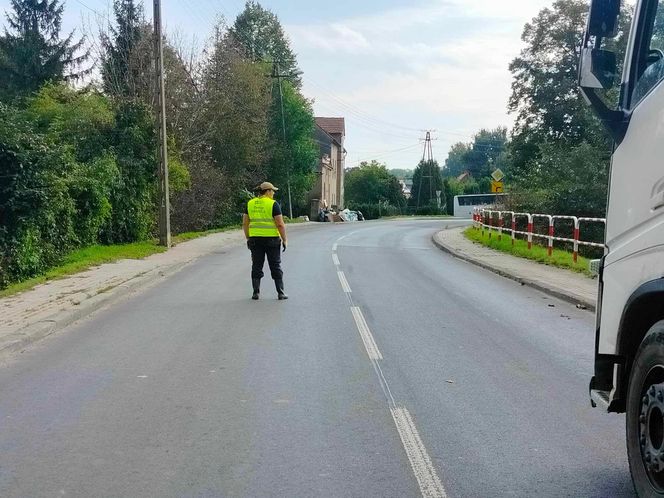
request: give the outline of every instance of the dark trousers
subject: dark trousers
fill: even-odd
[[[261,279],[264,275],[263,269],[266,255],[273,280],[283,280],[283,272],[281,268],[281,239],[277,237],[251,237],[248,241],[248,247],[251,251],[252,259],[252,270],[251,275],[252,279]]]

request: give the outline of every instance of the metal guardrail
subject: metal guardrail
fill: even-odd
[[[533,238],[546,239],[549,258],[553,254],[554,241],[564,242],[573,244],[573,255],[574,263],[578,263],[578,252],[580,246],[604,248],[605,244],[581,240],[581,224],[598,223],[606,224],[606,218],[594,218],[570,216],[541,214],[521,213],[510,211],[502,211],[480,208],[473,208],[473,223],[476,228],[488,229],[490,239],[494,230],[498,230],[498,239],[502,239],[503,232],[510,232],[513,246],[517,235],[523,235],[528,243],[528,249],[532,250]],[[571,220],[574,226],[573,238],[569,238],[556,236],[556,221]],[[548,221],[548,234],[541,234],[533,231],[536,219],[544,219]],[[517,230],[517,218],[527,218],[527,232]],[[511,228],[505,228],[505,215],[511,220]]]

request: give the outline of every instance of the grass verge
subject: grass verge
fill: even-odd
[[[203,231],[191,232],[187,232],[172,236],[172,244],[175,245],[191,240],[217,233],[226,232],[241,229],[241,225],[237,225],[227,226],[227,227]]]
[[[190,232],[181,233],[172,237],[172,243],[175,245],[191,240],[217,233],[218,233],[242,229],[241,223],[236,225],[233,225],[222,228],[213,229],[204,231]],[[304,223],[303,220],[298,218],[292,219],[285,217],[284,220],[287,224],[295,224]]]
[[[498,232],[493,230],[491,239],[489,236],[489,231],[485,230],[482,236],[482,231],[471,227],[464,231],[465,237],[474,242],[479,243],[492,249],[545,264],[571,270],[585,275],[591,277],[592,275],[589,270],[589,260],[581,256],[578,257],[578,262],[575,264],[573,260],[573,254],[566,251],[554,248],[552,256],[548,256],[547,248],[534,244],[531,250],[528,249],[527,241],[516,239],[513,247],[510,234],[503,234],[502,240],[498,241]]]
[[[9,296],[29,290],[40,284],[84,271],[92,267],[107,263],[111,263],[123,259],[142,259],[153,254],[164,252],[165,248],[158,246],[155,240],[129,244],[105,246],[97,245],[77,250],[66,256],[60,265],[49,270],[42,275],[11,285],[5,289],[0,291],[0,298]]]
[[[11,285],[5,289],[0,291],[0,298],[7,297],[30,290],[38,285],[78,273],[102,264],[115,262],[124,259],[143,259],[151,255],[164,252],[165,248],[158,245],[156,240],[128,244],[104,246],[105,245],[96,245],[74,251],[64,258],[61,264],[49,270],[42,275],[20,282]],[[188,232],[172,236],[172,241],[174,245],[216,233],[224,232],[241,229],[241,224],[218,229],[196,232]],[[287,220],[288,223],[301,223],[303,220]]]

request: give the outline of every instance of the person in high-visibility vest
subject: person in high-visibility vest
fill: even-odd
[[[243,229],[252,257],[252,268],[251,275],[253,291],[252,300],[258,300],[260,292],[260,282],[264,275],[263,271],[266,255],[279,300],[289,299],[284,290],[283,273],[281,266],[281,248],[285,253],[288,244],[285,224],[280,206],[274,199],[274,194],[278,189],[269,182],[264,182],[258,188],[260,196],[249,201],[243,217]]]

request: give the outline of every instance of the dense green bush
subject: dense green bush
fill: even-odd
[[[59,262],[65,254],[76,248],[99,243],[112,244],[144,240],[153,236],[156,224],[156,140],[150,111],[145,105],[130,101],[115,103],[101,94],[91,91],[77,91],[63,85],[47,85],[26,102],[25,110],[0,104],[0,262],[0,287],[38,275]],[[173,190],[188,188],[189,174],[174,146],[169,168]]]
[[[363,216],[367,220],[379,219],[381,217],[387,217],[402,215],[401,210],[397,207],[389,204],[383,203],[379,207],[378,203],[374,204],[358,203],[349,203],[349,209],[362,212]]]
[[[68,176],[77,166],[72,157],[62,145],[50,143],[42,136],[33,132],[32,126],[19,111],[0,104],[0,209],[0,287],[7,285],[11,280],[27,278],[40,272],[56,262],[62,254],[76,245],[76,238],[74,222],[76,211],[75,201],[70,194],[72,180]]]

